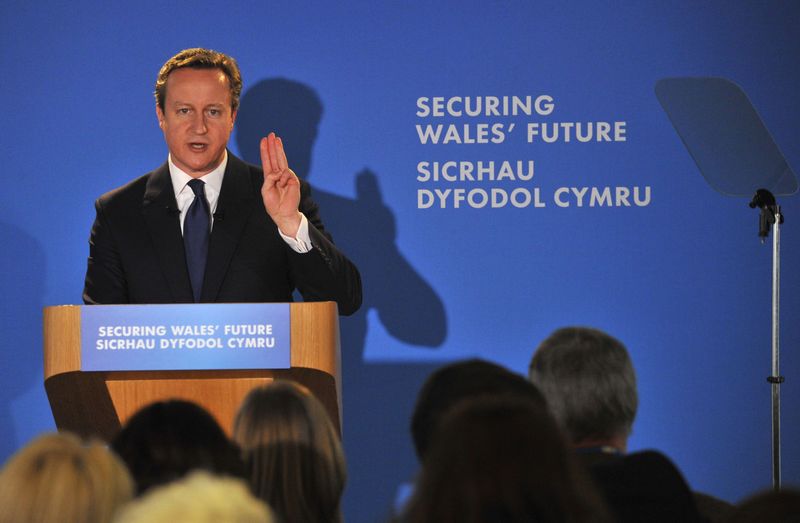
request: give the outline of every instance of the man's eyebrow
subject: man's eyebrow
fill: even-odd
[[[187,101],[176,100],[171,103],[171,107],[186,106],[194,107],[195,104]],[[203,105],[203,107],[225,107],[228,105],[223,102],[213,102]]]

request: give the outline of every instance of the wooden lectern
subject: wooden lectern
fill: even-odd
[[[229,436],[232,432],[233,418],[244,397],[253,388],[277,379],[291,380],[306,386],[325,406],[334,424],[341,432],[340,351],[337,305],[333,302],[290,303],[291,329],[291,369],[237,370],[217,370],[117,371],[81,372],[81,306],[53,306],[44,308],[44,370],[46,390],[57,428],[71,431],[86,437],[93,436],[109,441],[126,421],[140,408],[155,401],[171,399],[183,399],[195,402],[210,411]]]

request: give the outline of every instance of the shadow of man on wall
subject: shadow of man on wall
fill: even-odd
[[[368,312],[374,310],[387,332],[402,343],[431,348],[439,347],[447,336],[447,319],[442,300],[397,248],[395,214],[384,204],[377,174],[366,168],[355,175],[355,199],[312,188],[312,197],[319,204],[321,219],[337,245],[359,268],[363,285],[363,305],[355,315],[341,320],[343,412],[343,435],[348,464],[348,489],[344,499],[345,519],[351,523],[374,520],[389,511],[398,486],[413,475],[416,465],[408,430],[414,399],[424,379],[437,365],[408,363],[368,363],[363,360]],[[283,140],[290,166],[299,177],[308,180],[311,174],[312,152],[323,110],[320,98],[310,86],[289,79],[273,78],[260,81],[243,94],[237,120],[236,143],[245,161],[260,165],[259,139],[273,129]]]

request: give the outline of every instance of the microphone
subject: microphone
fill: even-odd
[[[225,214],[224,210],[217,210],[213,215],[214,220],[216,220],[220,221],[224,220]]]
[[[168,206],[165,207],[166,212],[170,215],[176,215],[180,214],[180,210],[179,209],[168,205]]]

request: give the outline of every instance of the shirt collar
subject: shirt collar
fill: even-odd
[[[221,186],[228,159],[228,155],[226,150],[222,161],[219,166],[210,172],[198,178],[204,182],[218,194],[221,192]],[[180,193],[193,178],[179,168],[174,164],[170,153],[168,157],[168,165],[174,192],[176,196]]]

